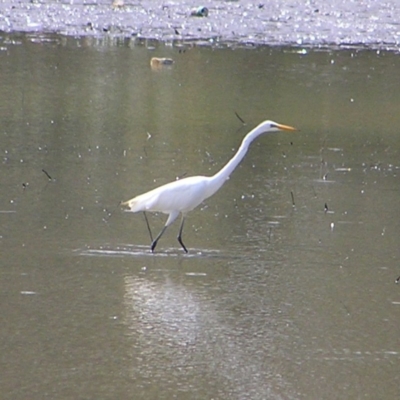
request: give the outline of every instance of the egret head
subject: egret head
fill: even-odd
[[[263,133],[273,132],[284,131],[296,131],[297,129],[293,127],[287,125],[283,125],[275,122],[273,121],[267,120],[263,122],[257,127],[258,128],[256,129]]]

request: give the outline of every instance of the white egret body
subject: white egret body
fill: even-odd
[[[120,204],[129,207],[131,212],[147,211],[154,212],[161,212],[169,215],[164,227],[158,235],[152,242],[150,250],[154,251],[158,241],[169,225],[173,223],[180,213],[182,214],[182,221],[177,239],[186,253],[187,250],[182,240],[182,234],[185,216],[204,201],[218,191],[241,161],[247,152],[250,144],[260,135],[279,131],[295,131],[296,129],[290,126],[283,125],[268,120],[261,123],[245,136],[237,152],[227,164],[218,172],[212,176],[197,176],[189,177],[168,183]]]

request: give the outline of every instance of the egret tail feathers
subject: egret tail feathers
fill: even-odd
[[[125,201],[120,203],[120,206],[125,207],[127,207],[133,211],[137,211],[135,210],[135,206],[137,205],[137,203],[136,197],[131,199],[127,201]]]
[[[149,209],[148,202],[149,193],[145,193],[145,194],[140,195],[133,198],[127,201],[123,202],[121,202],[121,206],[124,206],[129,208],[131,212],[145,211]]]

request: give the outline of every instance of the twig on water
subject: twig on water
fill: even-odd
[[[52,178],[45,169],[42,169],[42,172],[47,176],[50,181],[53,180]]]
[[[234,112],[237,117],[242,123],[243,124],[245,125],[246,123],[245,122],[239,115],[235,110]]]
[[[289,193],[291,193],[292,203],[293,207],[295,207],[295,204],[294,195],[292,191]]]

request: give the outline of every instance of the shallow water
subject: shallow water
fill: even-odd
[[[400,226],[396,213],[399,202],[399,55],[382,52],[317,52],[288,48],[230,49],[154,47],[111,46],[86,40],[78,41],[56,37],[41,42],[20,36],[3,43],[0,96],[2,166],[1,171],[0,224],[2,313],[0,387],[4,399],[76,398],[200,399],[394,398],[398,397],[400,287],[393,282],[400,275],[398,245]],[[118,203],[177,177],[214,173],[230,158],[246,132],[266,117],[302,129],[296,134],[281,133],[260,138],[223,188],[189,216],[183,235],[190,254],[184,255],[176,239],[178,223],[165,232],[154,255],[149,250],[149,235],[142,215],[120,211]],[[172,57],[173,66],[153,71],[148,64],[152,56]],[[166,217],[158,215],[149,218],[154,232],[160,230]],[[247,123],[244,127],[235,112]]]

